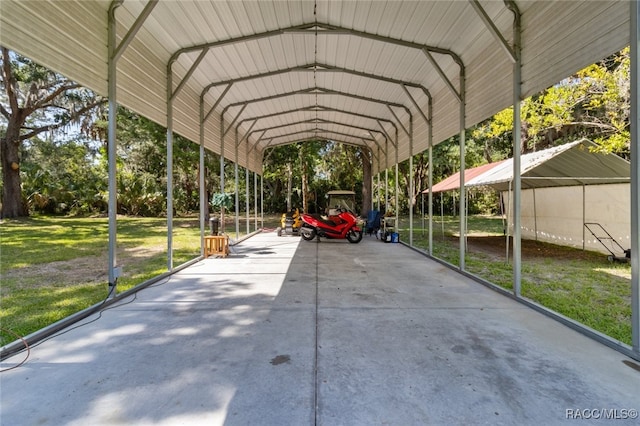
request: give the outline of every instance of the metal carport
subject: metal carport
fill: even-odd
[[[263,152],[275,137],[281,144],[301,140],[328,124],[328,137],[370,148],[378,159],[372,166],[379,173],[411,157],[458,133],[463,165],[465,129],[510,105],[515,105],[514,153],[515,205],[519,206],[519,100],[632,43],[632,283],[633,347],[625,351],[640,355],[640,314],[637,173],[637,2],[616,1],[564,2],[532,1],[369,1],[357,2],[311,1],[90,1],[37,1],[3,0],[0,4],[0,43],[110,98],[109,152],[110,156],[110,206],[115,206],[115,104],[121,104],[168,128],[168,187],[172,186],[172,140],[174,131],[200,144],[201,155],[207,148],[259,175]],[[116,233],[115,208],[110,208],[109,283],[115,285],[118,270],[115,255]],[[514,293],[520,295],[519,213],[515,212]],[[168,270],[172,270],[172,194],[168,190]],[[464,229],[460,231],[460,269],[464,271]],[[255,126],[269,132],[269,139],[249,130]],[[374,127],[371,118],[341,112],[351,111],[379,119]],[[271,115],[291,110],[289,114]]]

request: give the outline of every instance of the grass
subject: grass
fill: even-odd
[[[20,336],[24,336],[99,302],[106,297],[108,289],[108,218],[73,218],[40,216],[24,219],[3,221],[0,226],[0,345],[5,345]],[[118,292],[124,291],[167,271],[167,227],[165,218],[141,218],[119,217],[117,221],[117,264],[123,268],[123,274],[118,280]],[[173,218],[173,265],[177,266],[198,256],[200,252],[199,223],[197,218]],[[233,224],[227,223],[226,231],[235,237]],[[242,222],[240,230],[247,229]]]
[[[631,344],[631,264],[609,263],[605,254],[590,252],[563,246],[527,240],[522,240],[521,294],[525,297],[627,344]],[[464,270],[509,290],[513,289],[513,278],[512,263],[506,260],[505,238],[501,218],[473,216],[468,219],[468,238]],[[433,227],[433,255],[454,265],[459,265],[459,221],[454,217],[434,218]],[[414,219],[413,245],[428,250],[428,238],[422,231],[420,219]],[[400,234],[403,241],[408,242],[408,218],[401,218],[400,223]]]
[[[15,341],[16,335],[24,336],[103,300],[107,293],[107,276],[108,222],[106,218],[33,217],[28,219],[3,221],[0,226],[0,345]],[[555,245],[523,240],[522,254],[522,295],[627,344],[631,344],[630,265],[607,262],[605,255]],[[123,266],[123,275],[118,281],[118,291],[123,291],[167,271],[166,218],[118,218],[118,264]],[[467,271],[507,289],[512,289],[512,264],[506,263],[502,222],[499,218],[474,216],[469,218],[468,250],[465,256],[465,267]],[[454,217],[434,218],[433,252],[435,256],[455,265],[459,264],[458,221]],[[196,218],[174,218],[174,267],[199,255],[199,224]],[[414,219],[413,243],[417,247],[427,249],[427,234],[423,235],[421,219]],[[402,241],[408,241],[408,218],[400,218],[400,233]],[[278,227],[279,215],[265,217],[265,227]],[[228,223],[225,230],[235,238],[235,227]]]

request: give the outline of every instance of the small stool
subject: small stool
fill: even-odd
[[[211,256],[215,256],[226,257],[229,253],[229,237],[225,235],[221,236],[204,236],[205,250],[205,258]]]

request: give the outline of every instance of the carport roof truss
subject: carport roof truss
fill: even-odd
[[[100,1],[31,2],[4,0],[0,4],[0,43],[57,71],[106,96],[108,92],[109,67],[112,63],[117,102],[224,156],[238,161],[250,170],[260,172],[264,149],[275,141],[249,129],[279,127],[278,143],[297,142],[311,119],[324,108],[322,119],[332,121],[340,133],[351,134],[353,128],[372,128],[372,116],[379,120],[380,133],[367,134],[375,143],[354,138],[353,143],[379,148],[389,139],[398,149],[377,151],[385,167],[410,157],[513,104],[514,63],[520,64],[522,96],[527,96],[551,85],[583,67],[629,45],[629,3],[617,1],[570,2],[473,0],[465,1],[329,1],[325,0],[197,1]],[[235,128],[245,139],[237,148],[225,129]],[[381,104],[366,102],[363,98],[377,99]],[[299,93],[295,96],[278,96],[287,93]]]

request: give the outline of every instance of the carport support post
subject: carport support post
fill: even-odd
[[[171,64],[169,64],[167,72],[167,265],[168,271],[173,271],[172,240],[173,206],[173,110],[172,79]]]
[[[107,297],[111,298],[115,297],[117,288],[117,267],[116,269],[117,257],[116,247],[117,239],[117,192],[116,178],[117,166],[116,157],[117,153],[116,146],[116,125],[117,103],[116,96],[117,92],[116,79],[116,60],[115,56],[116,44],[116,30],[115,9],[122,3],[113,3],[109,11],[108,20],[108,88],[109,107],[108,114],[108,214],[109,221],[108,232],[108,292]]]
[[[394,232],[399,232],[399,207],[400,209],[399,200],[399,185],[398,181],[399,175],[399,141],[397,138],[396,142],[395,161],[395,205]]]
[[[200,204],[200,255],[204,257],[204,239],[205,219],[206,213],[208,210],[208,204],[206,198],[205,178],[204,147],[204,106],[203,93],[200,98],[199,113],[199,139],[200,144],[199,151],[199,182]]]
[[[254,221],[255,229],[253,230],[257,231],[258,229],[258,208],[257,204],[258,200],[257,187],[258,183],[257,178],[258,174],[254,170]]]
[[[385,189],[384,193],[385,201],[384,206],[385,204],[385,216],[388,211],[389,206],[388,201],[388,167],[389,169],[388,160],[388,155],[385,155]],[[387,154],[388,152],[388,142],[386,139],[385,144],[385,150]]]
[[[248,167],[249,161],[249,155],[247,150],[246,160],[245,173],[245,178],[246,188],[245,195],[246,203],[245,201],[246,217],[246,231],[248,236],[250,233],[250,172]]]
[[[640,161],[639,151],[640,147],[640,115],[638,110],[640,93],[638,86],[640,82],[640,30],[639,26],[640,18],[640,8],[637,1],[631,1],[631,32],[630,37],[631,47],[630,51],[631,65],[630,77],[631,81],[631,111],[630,118],[631,141],[630,145],[631,155],[631,264],[631,306],[632,350],[636,355],[640,355],[640,278],[639,274],[640,260],[640,246],[639,242],[640,236],[640,174],[638,168]]]
[[[465,270],[465,258],[466,248],[465,244],[466,232],[466,218],[465,201],[466,197],[465,184],[465,143],[466,145],[465,136],[466,131],[465,114],[465,99],[466,95],[464,82],[465,84],[464,68],[460,67],[460,98],[459,121],[460,130],[459,137],[460,163],[460,189],[459,212],[460,223],[459,226],[460,233],[459,240],[459,270]]]
[[[428,226],[429,230],[428,237],[428,252],[430,256],[433,256],[433,195],[432,191],[433,179],[433,158],[432,153],[433,137],[432,101],[431,96],[429,99],[429,114],[428,152],[428,186],[429,190],[428,199],[428,212],[429,222]]]
[[[380,213],[380,193],[381,189],[380,184],[381,173],[380,154],[380,148],[378,148],[378,152],[377,167],[378,171],[377,176],[377,198],[376,196],[377,204],[377,209]]]
[[[411,115],[409,125],[410,129],[409,150],[409,195],[408,199],[409,205],[409,245],[413,248],[413,208],[414,186],[413,159],[413,119]]]
[[[220,193],[225,194],[225,173],[224,169],[225,165],[224,152],[225,152],[224,139],[225,135],[224,124],[224,117],[221,112],[220,119],[220,182]],[[224,211],[225,207],[221,205],[221,210],[220,227],[219,234],[224,236],[225,230],[225,224]]]
[[[235,179],[235,231],[236,241],[239,240],[239,172],[238,163],[239,159],[238,152],[238,130],[236,126],[235,133],[235,163],[234,167]]]
[[[513,66],[513,178],[513,244],[513,292],[516,297],[520,297],[521,293],[521,181],[521,65],[520,16],[514,8],[515,19],[514,22],[514,44],[513,48],[515,59]]]
[[[117,104],[116,96],[117,92],[116,78],[117,74],[117,62],[121,56],[142,26],[159,0],[149,0],[118,46],[116,38],[116,21],[115,12],[117,8],[121,6],[124,0],[113,0],[109,8],[108,15],[108,97],[109,101],[108,122],[108,189],[109,193],[108,200],[109,229],[108,260],[108,274],[109,286],[107,298],[112,298],[116,296],[117,279],[122,271],[116,265],[117,213],[117,190],[116,177],[117,169],[116,130]]]

